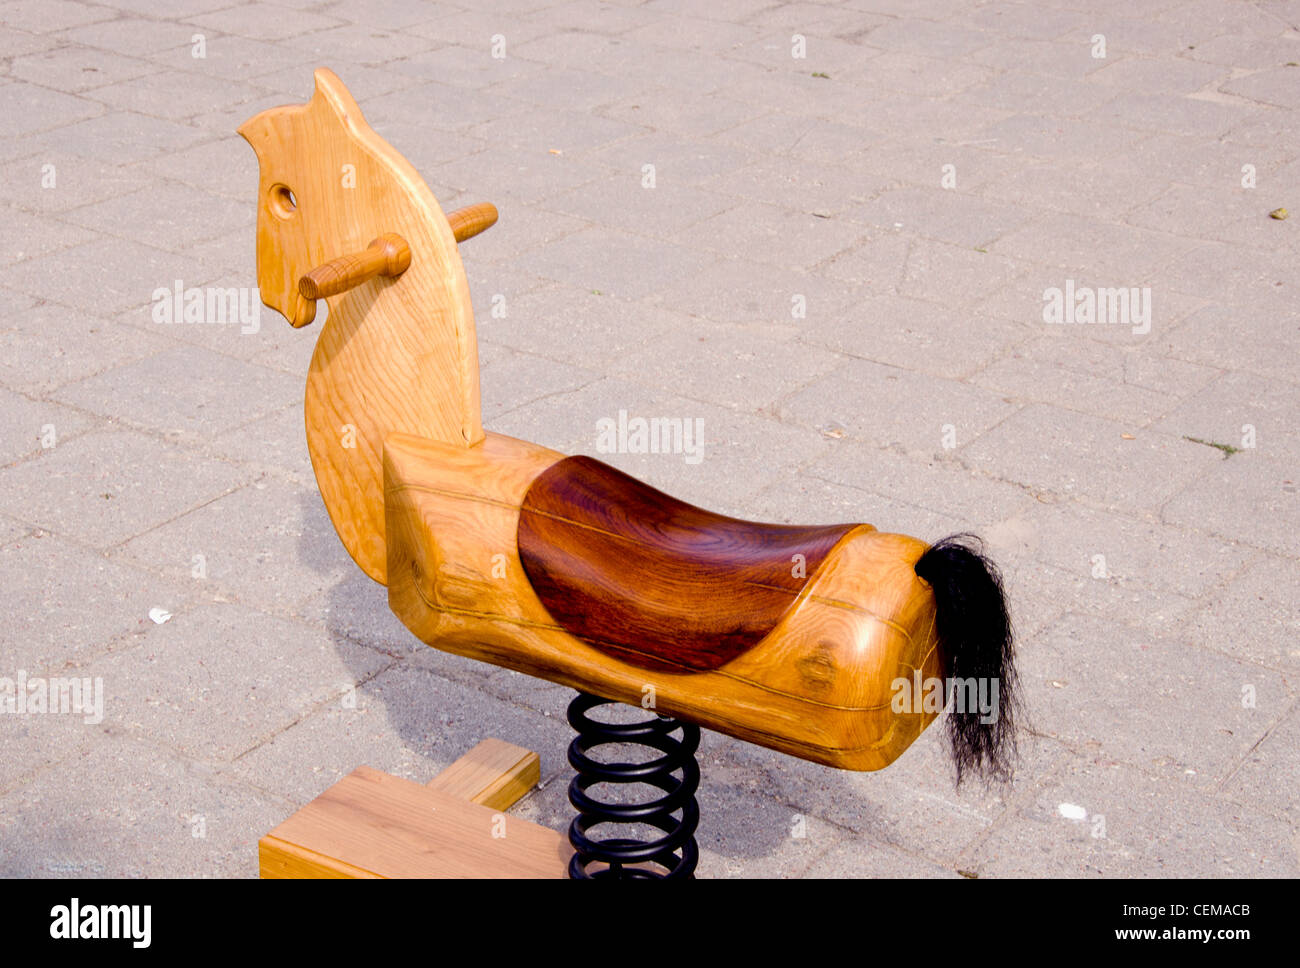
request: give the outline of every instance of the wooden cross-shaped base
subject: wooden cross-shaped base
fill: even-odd
[[[258,841],[261,878],[565,878],[572,848],[563,834],[503,813],[541,779],[537,753],[490,738],[483,741],[424,786],[363,766],[346,776]]]

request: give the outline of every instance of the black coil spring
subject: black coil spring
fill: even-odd
[[[700,819],[695,795],[700,777],[696,753],[701,733],[696,725],[659,717],[635,723],[603,723],[586,715],[593,708],[614,702],[581,692],[569,705],[567,719],[578,734],[569,746],[568,761],[577,773],[569,785],[569,801],[579,811],[569,828],[569,839],[575,850],[568,869],[572,878],[660,879],[692,877],[698,863],[698,849],[694,837]],[[651,801],[631,804],[601,802],[588,793],[590,787],[601,783],[646,785],[663,791],[665,795]],[[587,753],[607,743],[650,747],[663,755],[640,763],[603,763],[591,758]],[[587,834],[599,824],[641,824],[663,831],[665,836],[649,841],[620,837],[594,839]],[[680,740],[670,734],[681,730]]]

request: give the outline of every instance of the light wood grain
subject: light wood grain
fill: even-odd
[[[306,274],[299,282],[299,291],[305,299],[314,301],[341,294],[377,276],[396,277],[409,268],[411,257],[409,245],[396,233],[387,233],[373,241],[361,252],[334,259]]]
[[[462,242],[479,234],[494,225],[498,219],[498,212],[495,206],[490,203],[480,203],[454,211],[447,216],[455,238],[458,243]]]
[[[508,809],[540,782],[540,759],[537,753],[495,738],[484,740],[441,772],[427,784],[428,788],[498,810]]]
[[[392,232],[410,245],[411,267],[396,278],[376,276],[329,299],[329,315],[319,336],[307,379],[305,410],[309,452],[326,509],[347,550],[367,574],[382,584],[386,566],[381,454],[385,437],[394,431],[466,446],[481,439],[476,337],[469,292],[453,232],[432,193],[406,160],[370,129],[346,88],[332,72],[322,68],[315,72],[316,92],[308,103],[263,111],[239,128],[259,158],[258,279],[262,300],[299,326],[314,315],[314,304],[302,296],[298,284],[304,274],[335,259],[362,251],[372,240]]]
[[[494,878],[565,878],[572,850],[564,835],[490,808],[362,766],[278,826],[259,842],[262,877]]]
[[[739,738],[843,769],[874,770],[893,762],[937,714],[891,709],[894,679],[939,676],[932,597],[911,569],[927,546],[916,538],[879,532],[867,525],[852,528],[833,548],[787,612],[757,645],[716,670],[671,672],[644,670],[605,654],[569,634],[544,608],[528,579],[515,543],[521,504],[534,479],[562,457],[546,448],[490,433],[480,446],[461,448],[394,435],[385,450],[390,608],[422,640],[438,648],[639,706],[652,687],[657,710]]]

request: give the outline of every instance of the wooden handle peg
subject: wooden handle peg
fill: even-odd
[[[458,244],[486,230],[498,221],[498,211],[492,203],[478,203],[453,212],[446,216]]]
[[[410,248],[406,241],[396,234],[388,233],[372,241],[364,251],[334,259],[310,271],[299,280],[299,290],[304,299],[313,300],[331,297],[352,289],[377,275],[396,277],[409,267],[411,260]]]

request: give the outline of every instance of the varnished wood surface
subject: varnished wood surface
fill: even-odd
[[[933,598],[912,567],[928,546],[912,537],[881,533],[866,525],[851,528],[832,548],[770,632],[749,649],[718,668],[696,671],[658,655],[661,668],[646,669],[586,643],[561,626],[537,597],[519,554],[517,538],[523,500],[536,479],[563,457],[553,450],[489,432],[481,444],[466,449],[396,434],[385,449],[390,609],[423,641],[438,648],[638,706],[652,700],[657,711],[812,761],[852,770],[877,770],[898,758],[936,713],[891,710],[893,680],[941,676],[935,636]]]
[[[468,240],[493,226],[498,221],[498,211],[492,203],[478,203],[452,212],[447,217],[455,238],[458,243]]]
[[[564,835],[497,810],[366,767],[361,766],[275,828],[258,843],[263,878],[307,877],[318,878],[564,878],[572,851]]]
[[[428,187],[406,160],[371,129],[340,79],[323,67],[315,72],[316,90],[309,103],[270,109],[245,122],[238,130],[255,150],[259,161],[257,264],[261,299],[298,326],[315,314],[314,304],[300,293],[299,280],[313,269],[363,250],[375,239],[389,233],[399,235],[410,247],[410,267],[394,279],[379,274],[329,299],[329,314],[319,335],[307,379],[305,413],[308,447],[321,495],[337,532],[357,564],[377,581],[384,582],[386,564],[382,478],[382,445],[387,434],[399,432],[466,446],[481,439],[476,333],[468,286],[451,227]]]
[[[404,239],[394,233],[387,233],[372,241],[362,252],[336,258],[304,275],[299,282],[299,291],[306,300],[313,301],[341,294],[378,275],[396,277],[409,268],[411,257],[410,248]]]
[[[591,457],[579,456],[556,462],[533,482],[522,502],[518,534],[519,556],[535,593],[560,627],[594,647],[641,668],[669,671],[717,669],[756,645],[779,621],[834,546],[854,525],[800,526],[753,523],[715,514],[679,501]]]
[[[427,784],[429,788],[499,810],[508,809],[540,782],[540,758],[536,752],[490,737],[482,741],[446,768]]]

